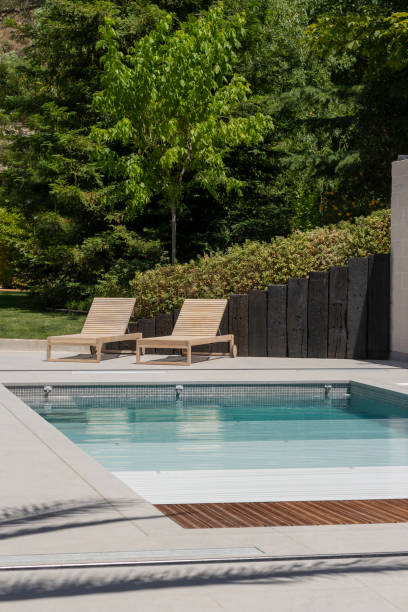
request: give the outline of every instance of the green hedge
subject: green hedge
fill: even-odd
[[[286,283],[289,278],[305,277],[312,271],[321,271],[328,270],[330,266],[347,264],[348,257],[365,256],[376,253],[386,253],[390,251],[390,210],[378,211],[367,217],[361,217],[352,222],[342,222],[336,225],[319,228],[304,232],[297,231],[286,238],[278,237],[267,243],[247,241],[244,245],[231,247],[224,253],[201,257],[197,260],[186,264],[159,266],[146,272],[137,273],[131,284],[132,291],[137,298],[135,312],[138,317],[151,317],[161,313],[168,313],[182,304],[184,298],[213,298],[228,297],[234,293],[246,293],[252,289],[265,289],[268,285]]]

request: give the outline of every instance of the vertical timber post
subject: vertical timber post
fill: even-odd
[[[160,314],[155,316],[155,336],[166,336],[172,334],[173,322],[173,314]],[[156,349],[156,353],[164,355],[173,353],[172,349],[164,348],[162,349]]]
[[[315,358],[327,358],[328,350],[328,328],[329,306],[329,272],[311,272],[309,276],[308,309],[308,357]]]
[[[330,268],[329,279],[329,308],[328,331],[328,358],[346,358],[347,340],[347,329],[346,325],[347,319],[347,301],[348,279],[348,269],[344,266],[334,266]]]
[[[363,359],[367,357],[367,301],[369,266],[369,261],[368,257],[355,257],[349,259],[348,263],[347,328],[347,358]]]
[[[248,295],[248,319],[249,335],[248,342],[249,356],[267,356],[267,292],[260,290],[251,290]]]
[[[301,278],[299,279],[288,279],[287,307],[287,328],[288,350],[288,357],[295,357],[300,358],[307,357],[308,345],[307,321],[308,313],[308,278]]]
[[[287,357],[287,285],[273,285],[268,287],[267,294],[268,301],[267,310],[267,354],[271,357]]]
[[[229,300],[229,333],[234,334],[234,339],[238,349],[238,356],[248,356],[248,294],[233,294]]]

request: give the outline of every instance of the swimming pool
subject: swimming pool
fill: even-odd
[[[42,387],[8,387],[49,422],[109,470],[120,475],[151,474],[170,473],[179,480],[186,472],[198,474],[213,472],[226,473],[241,471],[265,472],[277,474],[303,470],[331,470],[365,468],[408,468],[408,399],[406,395],[381,391],[362,385],[334,384],[262,385],[176,385],[56,386],[47,394]]]

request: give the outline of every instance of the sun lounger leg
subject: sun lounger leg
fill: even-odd
[[[191,365],[191,355],[192,351],[191,346],[190,344],[187,348],[187,354],[186,365]]]
[[[47,361],[50,361],[51,357],[51,343],[47,341]]]
[[[141,363],[141,354],[140,356],[141,349],[138,343],[136,343],[136,363]]]
[[[96,346],[96,362],[98,362],[98,364],[101,360],[102,344],[103,343],[98,342]]]

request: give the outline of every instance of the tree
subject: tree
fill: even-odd
[[[16,218],[15,231],[0,219],[0,249],[11,279],[46,294],[49,304],[77,304],[95,294],[127,294],[135,271],[147,269],[165,260],[170,249],[169,206],[165,182],[166,171],[178,189],[177,228],[182,238],[176,251],[180,262],[250,239],[269,241],[274,235],[287,235],[291,231],[365,214],[388,199],[390,161],[408,149],[406,38],[406,17],[390,14],[404,10],[404,0],[224,0],[224,34],[214,31],[208,48],[215,58],[213,44],[227,40],[230,67],[213,75],[205,53],[205,76],[217,82],[202,98],[210,101],[232,82],[234,71],[252,89],[231,105],[232,113],[214,121],[217,127],[261,113],[273,118],[273,126],[262,131],[262,141],[203,145],[202,154],[221,151],[221,167],[229,183],[216,173],[208,180],[209,166],[187,164],[180,185],[175,179],[182,170],[179,154],[186,141],[178,134],[190,128],[182,123],[190,95],[188,78],[182,91],[182,72],[195,64],[192,58],[181,64],[197,20],[187,16],[207,10],[211,0],[0,0],[0,17],[14,17],[19,26],[13,29],[9,19],[0,24],[0,161],[0,216]],[[154,126],[156,142],[136,147],[143,140],[118,138],[98,144],[98,164],[95,158],[95,143],[88,137],[92,126],[109,130],[118,122],[106,104],[102,111],[92,104],[94,93],[101,89],[101,55],[107,55],[106,41],[96,50],[105,16],[114,16],[118,50],[124,53],[118,65],[132,72],[130,45],[152,45],[154,75],[165,69],[161,46],[167,45],[182,68],[167,66],[170,78],[159,87],[163,102],[144,109],[145,120],[152,108],[160,120]],[[177,160],[166,159],[169,167],[160,166],[160,152],[167,153],[159,132],[167,127],[175,131],[165,137]],[[166,17],[165,9],[177,14],[167,25],[155,49],[156,25]],[[145,188],[145,201],[134,197],[130,183],[133,176],[135,186]],[[139,70],[150,78],[147,54]],[[234,15],[246,13],[245,33]],[[135,177],[137,159],[142,163],[142,178]],[[178,111],[171,117],[165,94]],[[316,21],[315,38],[304,30]],[[204,30],[196,46],[207,44]],[[151,31],[152,42],[139,40]],[[195,57],[200,72],[203,53]],[[174,35],[174,50],[167,39]],[[153,81],[145,80],[145,91]]]
[[[408,60],[406,49],[408,38],[408,12],[396,12],[389,15],[381,13],[371,13],[363,15],[349,14],[333,19],[326,15],[320,16],[316,23],[308,28],[310,45],[323,57],[330,55],[337,57],[343,57],[347,54],[354,62],[358,53],[368,61],[364,63],[363,77],[372,79],[372,73],[381,74],[384,68],[396,72],[407,68]]]
[[[390,13],[390,9],[397,9],[400,4],[399,0],[391,2],[366,4],[363,11],[338,15],[321,15],[308,30],[306,39],[311,49],[331,67],[331,99],[347,100],[343,114],[332,117],[332,126],[338,129],[342,142],[337,151],[329,151],[327,156],[335,159],[335,171],[339,188],[345,199],[340,205],[349,217],[366,213],[371,209],[389,201],[391,161],[395,160],[398,153],[404,152],[408,145],[408,124],[406,112],[408,97],[408,63],[406,49],[408,38],[408,13]],[[340,206],[336,201],[335,209]]]
[[[296,228],[310,227],[320,221],[317,202],[323,189],[322,178],[318,175],[320,167],[315,158],[323,157],[331,134],[326,128],[324,120],[327,110],[316,98],[329,81],[329,70],[323,61],[310,51],[303,41],[305,29],[310,22],[310,16],[315,0],[264,0],[226,0],[229,6],[243,5],[248,13],[248,30],[239,59],[239,72],[249,81],[260,110],[271,115],[274,123],[274,131],[266,135],[264,142],[258,147],[249,149],[242,148],[228,161],[245,184],[244,197],[231,197],[226,205],[232,242],[243,242],[248,238],[268,240],[275,235],[284,235]]]
[[[162,204],[170,209],[172,238],[171,255],[172,264],[176,262],[176,227],[177,213],[182,201],[185,177],[193,177],[203,187],[214,195],[223,187],[226,191],[239,190],[241,182],[229,174],[225,161],[227,154],[239,145],[258,143],[271,123],[269,118],[260,113],[244,116],[239,116],[240,106],[248,102],[251,87],[243,77],[233,73],[233,65],[236,61],[244,26],[244,16],[239,14],[227,20],[224,16],[222,6],[218,4],[200,18],[191,18],[172,32],[172,17],[168,14],[154,30],[134,44],[126,55],[119,49],[114,19],[106,19],[98,49],[103,48],[105,52],[103,56],[102,91],[94,95],[94,105],[101,117],[101,123],[92,129],[91,135],[97,145],[98,159],[104,172],[121,180],[116,185],[126,202],[127,215],[143,209],[157,195]]]
[[[99,87],[100,57],[95,47],[99,37],[99,28],[107,14],[114,14],[117,20],[121,46],[125,48],[135,39],[145,34],[163,13],[159,9],[140,0],[130,3],[126,0],[45,0],[30,22],[15,25],[15,34],[25,45],[20,58],[13,52],[0,55],[0,207],[16,215],[28,229],[23,240],[19,234],[4,234],[4,225],[0,224],[0,244],[7,241],[10,264],[19,270],[18,281],[45,294],[48,302],[62,305],[72,301],[86,301],[95,291],[95,285],[101,286],[100,292],[125,291],[136,270],[148,268],[167,259],[160,241],[134,222],[124,223],[119,204],[104,197],[108,183],[95,163],[92,144],[87,137],[96,117],[92,105],[92,96]]]
[[[19,270],[15,265],[16,260],[14,251],[16,243],[23,242],[29,239],[29,228],[24,225],[24,220],[20,214],[8,210],[0,207],[0,286],[10,287],[16,282],[20,285],[24,284],[24,279]]]

